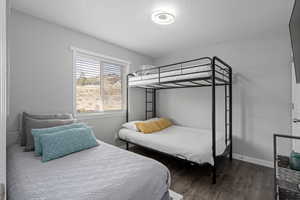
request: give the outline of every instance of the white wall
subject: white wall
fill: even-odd
[[[234,78],[233,95],[233,124],[234,140],[233,146],[234,152],[246,156],[271,161],[273,149],[272,146],[272,133],[290,133],[291,129],[291,113],[290,109],[291,97],[291,78],[290,61],[291,50],[288,27],[284,27],[285,31],[272,32],[249,39],[231,42],[226,42],[205,47],[201,47],[194,49],[185,49],[155,60],[155,65],[161,65],[178,61],[206,56],[218,56],[231,65],[235,74]],[[195,89],[165,90],[160,92],[158,99],[158,110],[160,115],[170,117],[176,122],[180,124],[193,127],[211,128],[211,92],[210,88],[199,88]],[[224,117],[224,113],[223,109],[224,103],[224,89],[220,87],[217,91],[218,105],[218,130],[224,129],[223,121]],[[290,148],[289,143],[284,146],[283,150],[287,150]]]
[[[15,10],[13,10],[9,18],[9,37],[10,59],[10,114],[8,122],[8,131],[13,134],[18,128],[18,114],[23,111],[39,113],[72,112],[72,52],[70,49],[70,45],[102,54],[130,61],[132,63],[130,71],[136,70],[140,65],[152,63],[152,59],[129,50],[97,39],[63,27],[32,17]],[[90,125],[94,127],[97,137],[109,143],[113,143],[114,135],[119,128],[121,123],[125,121],[125,115],[102,118],[95,118],[86,120]],[[144,115],[144,93],[137,91],[131,93],[134,97],[134,102],[130,102],[134,107],[132,118],[142,118]],[[7,136],[11,138],[12,134]]]

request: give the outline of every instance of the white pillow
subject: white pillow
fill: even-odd
[[[139,131],[136,126],[135,123],[139,122],[143,122],[141,121],[129,121],[131,122],[124,123],[122,126],[122,127],[133,130],[138,132]]]
[[[131,121],[126,123],[122,125],[122,127],[133,130],[139,132],[139,131],[136,126],[135,123],[140,122],[145,122],[143,121],[137,120],[139,121]],[[152,121],[160,119],[158,118],[153,118],[146,120],[147,121]]]
[[[157,118],[151,118],[145,121],[153,121],[161,119],[159,118],[155,117]]]

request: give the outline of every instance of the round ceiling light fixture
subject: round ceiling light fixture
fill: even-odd
[[[171,24],[175,22],[175,15],[172,13],[167,11],[161,10],[157,11],[154,11],[152,14],[151,18],[154,23],[161,25],[167,25]]]

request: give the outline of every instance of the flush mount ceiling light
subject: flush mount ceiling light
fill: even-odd
[[[161,10],[157,11],[154,11],[152,14],[151,18],[154,23],[161,25],[167,25],[171,24],[175,22],[175,15],[172,13],[167,11]]]

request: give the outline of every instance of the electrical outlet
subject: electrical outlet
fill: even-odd
[[[5,188],[4,184],[0,184],[0,200],[5,200]]]

